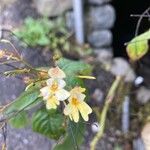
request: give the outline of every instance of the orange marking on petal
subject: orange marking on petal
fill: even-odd
[[[73,97],[71,101],[72,105],[76,106],[80,104],[81,103],[77,100],[79,99],[74,98]]]
[[[51,90],[54,92],[58,90],[58,83],[55,81],[54,81],[51,87]]]

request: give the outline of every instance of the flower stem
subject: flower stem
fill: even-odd
[[[122,80],[122,77],[121,76],[117,76],[111,87],[105,100],[105,103],[101,114],[99,120],[100,120],[99,123],[100,129],[98,133],[97,133],[93,139],[90,144],[90,150],[95,150],[96,146],[98,142],[102,137],[105,129],[106,117],[109,107],[115,95],[117,89],[119,85],[121,80]]]

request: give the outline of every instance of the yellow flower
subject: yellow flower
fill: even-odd
[[[40,91],[41,91],[41,96],[43,96],[43,98],[46,102],[46,107],[47,109],[51,109],[51,108],[55,109],[58,107],[56,106],[60,104],[60,101],[64,101],[66,99],[70,96],[70,93],[64,89],[62,88],[64,88],[66,84],[64,80],[55,78],[51,78],[49,79],[48,79],[46,83],[47,83],[47,86],[43,87]]]
[[[57,66],[57,67],[49,69],[48,73],[51,78],[58,78],[62,79],[66,77],[65,73]]]
[[[80,87],[76,87],[70,91],[70,96],[68,100],[69,100],[69,104],[67,104],[64,110],[64,114],[69,116],[71,120],[75,121],[73,122],[78,122],[79,120],[79,113],[81,114],[82,118],[86,121],[88,121],[89,117],[88,115],[93,112],[92,111],[92,110],[89,105],[84,102],[85,96],[86,95],[82,93],[86,90],[85,89]]]

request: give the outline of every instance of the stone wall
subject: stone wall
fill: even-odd
[[[87,42],[91,45],[95,52],[99,55],[104,52],[107,56],[108,52],[110,56],[111,54],[112,56],[112,46],[113,36],[111,30],[114,25],[115,19],[115,11],[113,7],[109,2],[111,2],[108,0],[87,0],[89,1],[85,3],[84,16],[85,37],[86,41]],[[74,30],[74,24],[73,11],[67,11],[66,14],[66,21],[67,25],[70,30]]]
[[[86,42],[88,42],[95,50],[95,52],[106,51],[110,51],[108,52],[112,53],[112,49],[111,47],[113,38],[111,30],[112,26],[113,27],[115,20],[115,11],[113,7],[110,3],[111,0],[86,0],[84,4],[84,18],[85,36]],[[62,13],[65,13],[67,26],[70,30],[74,31],[74,22],[72,6],[72,0],[34,0],[34,3],[37,10],[41,15],[46,15],[50,17],[52,17],[62,15]]]
[[[85,32],[85,36],[86,42],[88,42],[95,50],[95,52],[104,50],[109,51],[111,52],[112,50],[111,46],[113,38],[111,30],[112,26],[113,27],[115,20],[115,11],[113,7],[110,3],[111,0],[85,0],[84,7],[84,18]],[[59,16],[65,13],[67,26],[69,29],[74,31],[74,21],[72,7],[72,0],[33,0],[32,6],[27,3],[24,4],[26,5],[20,5],[21,2],[18,0],[12,0],[14,1],[6,0],[2,0],[0,8],[1,14],[0,23],[4,22],[4,20],[6,21],[9,26],[14,24],[15,27],[18,26],[18,22],[22,22],[18,19],[23,18],[29,14],[34,17],[35,16],[33,11],[37,10],[38,14],[43,16],[54,17]],[[13,5],[11,4],[15,2],[16,1],[19,6],[17,10],[14,9]],[[3,9],[5,5],[6,8],[7,6],[10,11],[2,11],[2,7]],[[22,13],[21,11],[25,9],[25,13]],[[20,12],[20,13],[13,13],[15,12]],[[6,28],[6,24],[5,22],[5,26]],[[29,8],[32,7],[33,9]]]

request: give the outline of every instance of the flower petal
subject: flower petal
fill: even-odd
[[[86,97],[85,94],[81,94],[83,93],[79,94],[78,93],[77,98],[78,100],[83,101],[85,98]]]
[[[71,109],[71,105],[69,103],[66,107],[65,105],[64,112],[64,114],[68,116],[69,116],[70,120],[72,120]]]
[[[68,100],[71,101],[73,97],[74,98],[75,98],[79,101],[83,101],[85,98],[86,97],[85,94],[80,93],[76,94],[78,93],[71,93],[71,95]]]
[[[65,105],[64,112],[65,115],[69,115],[71,113],[71,109],[69,103],[66,107]]]
[[[42,95],[44,100],[48,99],[51,95],[50,88],[49,86],[47,86],[43,87],[41,90],[40,88],[41,95]]]
[[[69,103],[65,108],[64,110],[64,114],[70,116],[68,117],[72,120],[74,120],[74,122],[78,122],[79,120],[79,113],[78,108],[74,106]]]
[[[70,108],[72,109],[72,114],[71,112],[72,118],[74,121],[75,122],[77,123],[79,120],[79,112],[77,108],[78,107],[74,107]]]
[[[58,84],[58,88],[60,88],[60,89],[65,87],[66,86],[66,82],[65,81],[61,79],[57,79]]]
[[[55,80],[54,78],[51,78],[46,81],[46,82],[48,86],[52,86],[52,85]]]
[[[64,72],[58,67],[53,68],[49,69],[48,73],[50,77],[55,78],[65,78],[66,76]]]
[[[85,121],[88,121],[89,117],[88,116],[91,112],[92,114],[92,110],[88,104],[87,105],[84,101],[82,102],[78,105],[79,112],[80,110],[81,115]]]
[[[59,89],[61,90],[56,91],[55,95],[58,100],[61,101],[66,100],[70,95],[71,94],[67,91],[63,89]]]
[[[74,93],[81,93],[85,92],[86,89],[81,87],[75,86],[77,87],[75,87],[69,92]]]
[[[46,102],[46,108],[49,109],[56,109],[58,107],[56,106],[60,104],[60,102],[55,98],[57,97],[52,96],[54,97],[49,98]]]
[[[51,78],[46,81],[46,82],[48,86],[52,86],[52,85],[55,81],[58,85],[58,87],[59,89],[65,87],[66,86],[66,82],[63,80],[61,79]]]

